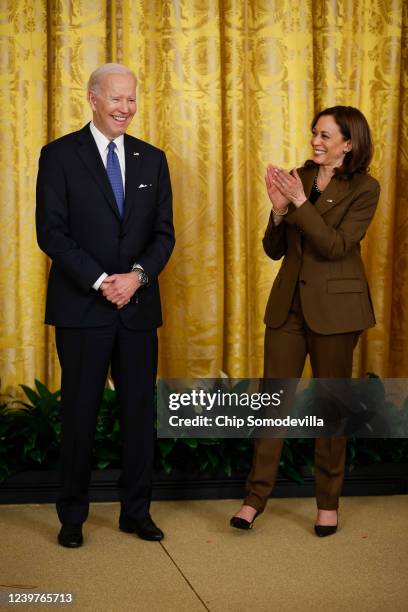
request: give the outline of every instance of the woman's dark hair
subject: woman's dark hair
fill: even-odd
[[[316,114],[311,125],[312,131],[321,116],[332,116],[335,120],[345,140],[351,139],[352,143],[352,149],[345,155],[343,163],[341,167],[335,169],[335,176],[340,179],[349,179],[356,173],[368,173],[373,153],[373,147],[369,125],[364,115],[356,108],[349,106],[335,106],[323,110]],[[307,160],[304,167],[318,165],[311,160]]]

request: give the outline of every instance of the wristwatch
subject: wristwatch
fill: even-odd
[[[136,273],[138,276],[139,281],[142,285],[147,286],[149,282],[149,280],[148,276],[144,270],[140,268],[136,263],[132,267],[131,271]]]

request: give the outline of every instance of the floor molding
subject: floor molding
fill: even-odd
[[[169,476],[157,474],[153,486],[153,500],[210,499],[243,498],[245,480],[243,475],[234,475],[229,478],[222,476],[218,478],[210,478],[199,475],[188,475],[176,473]],[[342,495],[349,496],[382,495],[408,494],[408,464],[379,464],[354,470],[346,474]],[[45,471],[21,472],[0,485],[0,504],[27,503],[55,503],[58,487],[57,473]],[[90,501],[118,501],[118,496],[116,486],[119,470],[102,470],[93,472],[90,488]],[[310,475],[305,475],[303,483],[299,484],[284,478],[278,478],[273,493],[273,497],[307,497],[314,496],[314,478]]]

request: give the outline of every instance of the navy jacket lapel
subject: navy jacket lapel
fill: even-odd
[[[137,191],[139,182],[139,172],[142,159],[142,154],[137,145],[137,139],[136,139],[125,134],[124,138],[125,158],[125,162],[126,166],[125,171],[125,206],[124,225],[128,222],[131,217],[133,211],[136,204]]]
[[[108,202],[117,218],[121,221],[117,205],[107,173],[88,124],[81,130],[77,133],[77,139],[80,146],[78,146],[78,153]]]

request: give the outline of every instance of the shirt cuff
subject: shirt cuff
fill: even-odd
[[[102,283],[108,275],[107,273],[103,273],[96,281],[92,286],[96,291],[98,291]]]

